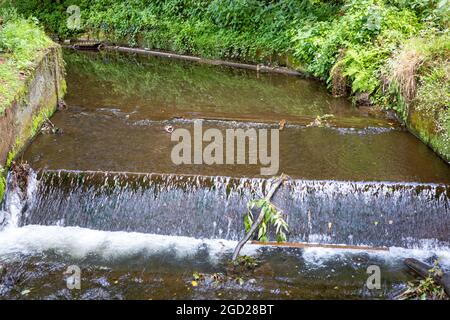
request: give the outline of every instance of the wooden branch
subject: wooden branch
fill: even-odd
[[[424,278],[428,277],[431,274],[430,271],[432,267],[416,259],[412,258],[408,258],[404,260],[405,265],[413,271],[420,276]],[[446,273],[440,274],[433,274],[433,277],[437,283],[441,285],[444,289],[448,297],[450,297],[450,274]]]
[[[253,223],[250,229],[244,237],[237,245],[233,253],[232,260],[233,262],[237,259],[242,248],[250,239],[259,226],[262,222],[264,218],[264,214],[262,209],[261,207],[260,213],[258,217]],[[283,173],[280,177],[272,186],[265,198],[265,200],[270,201],[274,194],[280,186],[283,181],[284,181],[286,177]]]
[[[373,247],[367,246],[349,245],[327,244],[314,243],[296,242],[283,242],[281,243],[272,241],[266,242],[255,241],[251,241],[252,244],[263,246],[287,247],[298,248],[320,248],[337,249],[352,250],[375,251],[389,251],[389,248],[385,247]]]

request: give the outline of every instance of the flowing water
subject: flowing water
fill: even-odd
[[[16,189],[9,176],[7,194],[0,212],[0,284],[0,298],[92,299],[225,298],[390,298],[412,278],[403,265],[402,258],[416,257],[431,263],[438,258],[444,269],[450,269],[450,168],[396,121],[380,113],[353,107],[346,100],[331,97],[321,85],[311,80],[277,74],[259,74],[255,72],[158,58],[126,55],[66,52],[68,91],[66,98],[67,109],[56,113],[52,121],[63,133],[58,135],[40,134],[21,156],[34,168],[25,190]],[[231,276],[218,281],[205,280],[192,287],[193,273],[227,274],[227,263],[234,245],[243,234],[243,218],[248,200],[264,196],[273,181],[260,174],[260,165],[174,165],[169,157],[175,143],[164,129],[167,125],[190,130],[199,118],[204,129],[215,128],[225,134],[227,129],[278,128],[280,120],[287,122],[280,134],[280,171],[290,176],[275,194],[273,201],[282,211],[290,227],[288,238],[290,242],[382,247],[389,250],[378,251],[314,248],[274,248],[249,244],[244,251],[262,261],[257,269],[239,279]],[[82,269],[82,290],[67,290],[65,269],[76,264]],[[381,266],[382,289],[370,291],[366,286],[369,265]],[[319,125],[311,125],[318,116],[328,118]]]

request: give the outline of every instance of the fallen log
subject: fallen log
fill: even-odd
[[[430,273],[433,267],[418,260],[413,258],[408,258],[404,260],[405,265],[421,277],[425,278],[432,275],[435,281],[444,288],[446,293],[450,298],[450,274],[448,273],[439,272],[435,273]]]
[[[222,60],[212,59],[208,59],[199,57],[173,53],[169,52],[158,51],[147,49],[105,45],[100,48],[108,51],[116,51],[120,52],[133,53],[156,56],[197,62],[199,63],[223,66],[231,67],[236,68],[253,70],[258,72],[277,73],[295,76],[305,76],[305,74],[295,70],[284,67],[274,67],[258,64],[256,65]]]
[[[389,248],[385,247],[374,247],[366,246],[350,245],[328,244],[309,243],[303,242],[275,242],[271,241],[267,242],[255,241],[251,241],[251,244],[265,246],[285,247],[298,248],[315,248],[336,249],[351,250],[374,251],[389,251]]]

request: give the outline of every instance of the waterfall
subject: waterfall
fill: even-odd
[[[21,190],[21,188],[13,182],[13,176],[12,172],[9,172],[7,178],[7,188],[5,194],[5,198],[0,208],[0,229],[18,227],[21,221],[25,219],[30,205],[34,203],[34,199],[38,185],[37,174],[35,171],[31,170],[29,173],[26,186],[24,190]]]
[[[75,226],[99,230],[136,232],[207,239],[238,240],[243,234],[243,218],[248,200],[262,197],[271,181],[261,178],[238,178],[203,176],[119,173],[64,171],[44,171],[36,173],[30,184],[26,204],[20,203],[13,190],[8,191],[6,205],[11,213],[11,224],[20,226],[39,225]],[[275,194],[273,201],[282,211],[290,227],[288,240],[292,242],[308,242],[330,244],[362,245],[430,249],[450,246],[450,186],[442,184],[296,180],[288,180]]]

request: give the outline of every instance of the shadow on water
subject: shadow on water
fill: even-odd
[[[345,98],[332,98],[321,83],[312,80],[277,74],[259,74],[253,71],[206,65],[157,57],[145,57],[126,54],[98,53],[88,54],[66,51],[68,92],[66,98],[68,105],[83,107],[90,111],[100,108],[116,108],[129,115],[130,120],[165,120],[173,118],[207,118],[255,121],[263,119],[278,122],[283,119],[296,123],[307,124],[317,116],[328,114],[334,114],[341,126],[395,126],[395,124],[382,117],[371,117],[365,112],[351,106]]]

